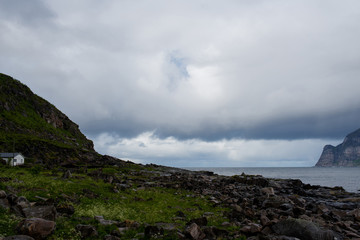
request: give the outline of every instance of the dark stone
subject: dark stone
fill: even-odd
[[[7,195],[7,198],[9,202],[11,205],[15,205],[16,203],[17,195],[12,193],[11,193]]]
[[[193,240],[201,240],[205,238],[206,236],[202,231],[200,227],[195,223],[192,223],[192,224],[186,227],[185,231],[185,235],[189,238]]]
[[[98,233],[95,228],[95,227],[91,225],[87,225],[79,224],[76,226],[76,229],[79,233],[80,231],[81,237],[85,238],[97,236],[98,234]]]
[[[24,217],[28,218],[33,217],[42,218],[48,220],[55,221],[57,214],[56,208],[52,205],[48,206],[34,206],[26,208],[23,208],[22,211],[24,215]]]
[[[0,199],[6,198],[7,196],[6,192],[2,190],[0,190]]]
[[[185,218],[187,216],[181,211],[177,211],[176,214],[177,217]]]
[[[31,207],[30,206],[30,202],[23,196],[21,196],[15,199],[15,204],[21,206],[23,208]]]
[[[59,213],[69,215],[73,215],[75,211],[75,209],[73,205],[69,204],[64,204],[66,205],[59,205],[56,207],[56,211]]]
[[[20,234],[22,234],[30,236],[36,239],[44,239],[48,236],[54,231],[56,224],[54,221],[50,221],[39,218],[28,218],[30,219],[25,219],[18,224],[17,229]]]
[[[160,227],[156,226],[146,226],[145,229],[145,236],[147,237],[151,237],[160,236],[164,234],[164,229]]]
[[[272,228],[274,232],[280,235],[284,235],[292,237],[296,237],[302,240],[334,240],[335,235],[332,231],[328,230],[323,230],[321,229],[313,223],[312,222],[300,219],[288,219],[281,221],[274,225],[273,226]]]

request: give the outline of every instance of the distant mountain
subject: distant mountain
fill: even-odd
[[[85,137],[80,131],[78,125],[73,122],[63,113],[47,101],[36,95],[25,85],[9,76],[0,73],[0,152],[20,152],[29,159],[33,161],[40,161],[47,164],[74,163],[81,161],[93,161],[101,156],[94,151],[93,142]]]
[[[339,145],[335,147],[331,145],[326,145],[324,148],[320,158],[315,166],[324,167],[338,166],[339,167],[360,167],[360,128],[346,136],[343,142]]]

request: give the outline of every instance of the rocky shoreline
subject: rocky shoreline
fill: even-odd
[[[221,223],[221,226],[231,227],[232,231],[210,225],[206,218],[214,213],[208,212],[204,213],[202,217],[190,220],[185,227],[180,227],[174,222],[159,223],[151,225],[147,224],[127,221],[121,222],[99,216],[94,219],[104,225],[114,225],[118,228],[108,234],[104,239],[122,239],[122,233],[130,229],[136,229],[141,227],[145,230],[135,239],[163,239],[163,231],[172,231],[178,239],[192,239],[196,240],[213,239],[290,240],[300,239],[309,240],[360,239],[360,194],[347,192],[339,186],[334,188],[315,186],[305,184],[298,180],[271,179],[252,175],[223,176],[204,171],[196,172],[173,168],[151,165],[154,171],[144,170],[129,173],[129,178],[120,179],[114,175],[102,172],[101,168],[87,175],[111,184],[113,192],[119,193],[131,189],[147,189],[156,187],[176,189],[184,189],[192,192],[194,198],[207,198],[216,207],[228,209],[223,213],[229,221]],[[75,211],[71,204],[67,206],[57,204],[55,199],[40,199],[35,202],[29,202],[26,198],[15,195],[9,187],[9,191],[0,191],[0,207],[10,210],[24,219],[17,225],[17,231],[19,235],[4,237],[3,240],[16,239],[44,239],[51,235],[56,226],[55,221],[58,216],[71,216]],[[82,237],[90,239],[98,233],[94,226],[86,224],[77,224],[76,229]],[[73,173],[80,170],[76,168],[64,169],[62,177],[66,179],[71,179]],[[185,218],[184,213],[179,211],[176,218]],[[6,183],[6,179],[1,179],[1,182]],[[136,179],[136,175],[143,176]]]

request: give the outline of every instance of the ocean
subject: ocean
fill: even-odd
[[[323,186],[332,187],[339,186],[343,187],[346,191],[351,192],[360,192],[360,168],[332,167],[279,167],[272,167],[260,168],[256,167],[252,168],[244,168],[216,167],[211,168],[185,168],[193,171],[199,171],[201,170],[210,171],[220,175],[231,176],[235,175],[239,175],[242,173],[253,175],[261,175],[265,177],[271,178],[294,179],[300,179],[304,183]]]

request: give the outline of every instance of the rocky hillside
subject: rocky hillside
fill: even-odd
[[[87,139],[80,131],[78,125],[73,122],[63,113],[54,106],[42,98],[33,93],[27,86],[7,75],[0,74],[0,152],[12,152],[14,151],[23,153],[29,161],[38,161],[55,164],[68,162],[73,163],[81,160],[92,160],[99,156],[94,150],[92,141]]]
[[[339,145],[335,147],[331,145],[326,145],[324,148],[320,158],[316,165],[316,166],[323,167],[339,166],[340,167],[356,167],[360,166],[360,128],[346,136],[343,142]]]

